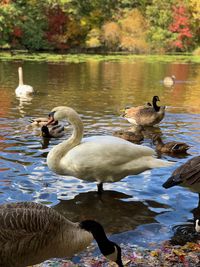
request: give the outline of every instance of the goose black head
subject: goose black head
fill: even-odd
[[[51,136],[49,132],[49,130],[47,126],[45,125],[41,127],[42,136],[45,137],[50,138]]]
[[[121,250],[120,246],[113,242],[108,239],[105,233],[103,226],[99,223],[95,221],[91,220],[85,220],[80,223],[80,227],[85,230],[91,233],[96,241],[102,254],[108,259],[117,263],[119,267],[123,267],[123,265],[121,257]]]

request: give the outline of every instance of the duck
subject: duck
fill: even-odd
[[[17,88],[15,89],[15,93],[17,97],[25,97],[29,96],[34,93],[34,90],[32,86],[23,84],[23,72],[22,67],[19,67],[18,70],[19,80],[19,84]]]
[[[190,146],[183,142],[179,142],[173,141],[165,143],[164,143],[159,135],[154,135],[153,138],[153,144],[156,145],[156,150],[162,153],[176,154],[185,153],[186,153]]]
[[[33,118],[29,119],[30,125],[34,127],[41,127],[45,125],[47,125],[47,124],[49,120],[49,118],[47,117],[41,117],[37,118]],[[56,124],[58,124],[58,122],[53,123]]]
[[[23,267],[40,263],[48,259],[55,258],[72,257],[74,254],[86,249],[89,244],[95,239],[102,254],[109,260],[116,262],[119,267],[123,267],[121,256],[121,249],[119,245],[109,240],[106,235],[103,227],[99,222],[92,220],[86,220],[74,223],[53,209],[41,204],[33,202],[18,202],[14,203],[0,204],[0,266],[5,267]]]
[[[129,175],[139,174],[146,170],[158,167],[170,166],[173,163],[155,158],[155,151],[147,146],[137,145],[120,138],[112,136],[94,136],[83,138],[83,130],[84,130],[82,121],[78,113],[73,108],[62,106],[60,106],[53,109],[49,115],[50,119],[49,123],[51,123],[55,120],[59,120],[66,119],[71,125],[73,129],[71,136],[67,139],[52,148],[47,155],[47,164],[50,170],[61,175],[72,176],[82,180],[93,182],[96,181],[99,195],[103,190],[103,183],[108,182],[116,182]]]
[[[65,129],[63,125],[62,124],[58,124],[56,125],[43,125],[41,128],[41,135],[46,138],[59,138],[64,136],[65,134]]]
[[[174,85],[175,83],[175,79],[176,79],[175,75],[171,75],[173,76],[168,76],[163,79],[163,83],[166,87],[170,87]]]
[[[115,136],[126,140],[131,142],[138,143],[144,140],[144,137],[142,133],[142,127],[138,126],[137,127],[134,131],[128,130],[129,131],[124,130],[120,130],[113,132],[113,136]]]
[[[176,169],[174,171],[172,174],[162,186],[167,189],[177,185],[190,188],[192,191],[200,193],[200,156],[197,156],[190,159]]]
[[[132,124],[143,126],[152,126],[159,123],[164,117],[165,113],[165,106],[158,106],[157,103],[160,100],[158,96],[153,96],[152,100],[152,106],[149,105],[148,101],[145,105],[136,107],[132,107],[125,110],[125,112],[123,116],[124,117]]]

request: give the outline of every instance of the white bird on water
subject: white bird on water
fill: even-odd
[[[141,173],[146,170],[158,167],[170,166],[173,163],[154,158],[155,151],[147,146],[137,145],[117,137],[111,136],[96,136],[85,138],[83,138],[83,124],[77,112],[71,108],[61,106],[53,109],[49,115],[50,117],[49,123],[51,123],[55,120],[59,120],[66,119],[72,125],[73,129],[72,135],[66,140],[52,148],[48,154],[47,159],[47,166],[54,172],[62,175],[73,176],[80,179],[88,181],[96,181],[98,184],[98,193],[103,192],[103,183],[108,182],[115,182],[120,180],[129,175],[133,175]]]
[[[33,87],[29,85],[25,85],[23,82],[23,72],[22,67],[19,67],[18,70],[19,80],[19,84],[17,88],[15,89],[15,93],[17,97],[25,97],[30,96],[33,92],[34,94],[34,90]]]

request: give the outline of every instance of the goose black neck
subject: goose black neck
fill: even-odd
[[[154,95],[152,102],[155,112],[156,111],[157,113],[160,109],[161,108],[157,105],[158,97],[155,97]]]
[[[111,254],[115,251],[115,244],[108,239],[102,226],[102,225],[95,221],[91,220],[85,220],[80,223],[80,227],[85,230],[91,233],[96,241],[102,254],[105,256]]]

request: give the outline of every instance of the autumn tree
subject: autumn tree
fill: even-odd
[[[133,10],[126,12],[126,13],[120,21],[119,21],[121,29],[121,35],[120,46],[122,50],[130,51],[132,52],[139,53],[143,53],[148,51],[148,45],[146,41],[146,37],[147,23],[145,19],[141,13],[138,9],[133,9]]]
[[[169,26],[169,30],[173,33],[175,34],[175,40],[174,40],[170,43],[171,47],[178,51],[185,51],[189,50],[189,46],[191,46],[191,40],[193,37],[190,24],[189,15],[188,11],[184,5],[183,4],[179,4],[181,5],[171,7],[173,11],[172,14],[173,20],[171,24]]]

